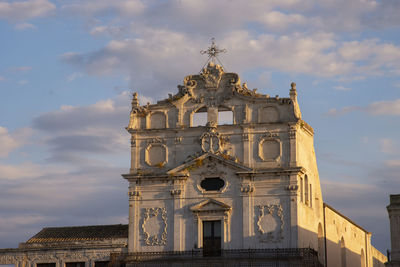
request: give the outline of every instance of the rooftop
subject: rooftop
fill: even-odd
[[[122,238],[128,238],[128,225],[118,224],[116,225],[102,225],[84,226],[62,227],[48,227],[44,228],[38,233],[27,241],[28,244],[35,243],[61,242],[66,241],[75,241],[111,239]]]

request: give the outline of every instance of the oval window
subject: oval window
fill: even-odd
[[[200,186],[206,191],[219,191],[225,184],[224,180],[217,177],[213,178],[206,178],[201,181]]]

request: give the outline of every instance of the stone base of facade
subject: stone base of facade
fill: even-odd
[[[117,254],[111,255],[113,262],[120,266],[123,263],[126,267],[147,266],[205,266],[209,267],[214,266],[291,266],[309,266],[320,267],[324,266],[318,260],[318,253],[312,249],[305,248],[303,249],[259,249],[237,250],[222,250],[220,256],[214,257],[205,257],[201,250],[186,251],[180,252],[139,253]]]
[[[400,261],[395,261],[397,262],[392,261],[390,262],[385,263],[385,266],[388,267],[400,267]]]

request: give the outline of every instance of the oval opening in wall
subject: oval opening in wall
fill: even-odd
[[[206,178],[201,181],[200,186],[206,191],[218,191],[222,189],[225,184],[224,180],[220,178],[216,177],[212,177],[214,178]]]

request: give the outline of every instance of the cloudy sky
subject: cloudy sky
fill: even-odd
[[[128,122],[131,90],[139,92],[142,103],[153,102],[175,92],[185,75],[198,73],[207,59],[198,52],[209,47],[211,37],[215,37],[219,46],[229,51],[220,57],[227,71],[239,73],[243,82],[265,94],[288,97],[291,82],[296,81],[303,118],[315,129],[315,144],[324,200],[371,232],[374,245],[384,253],[390,246],[386,207],[390,193],[400,193],[400,142],[398,138],[400,127],[400,0],[278,0],[251,1],[225,0],[175,0],[168,1],[108,0],[54,0],[0,1],[0,248],[15,247],[46,226],[127,223],[127,183],[119,176],[129,169],[129,137],[123,128]]]

